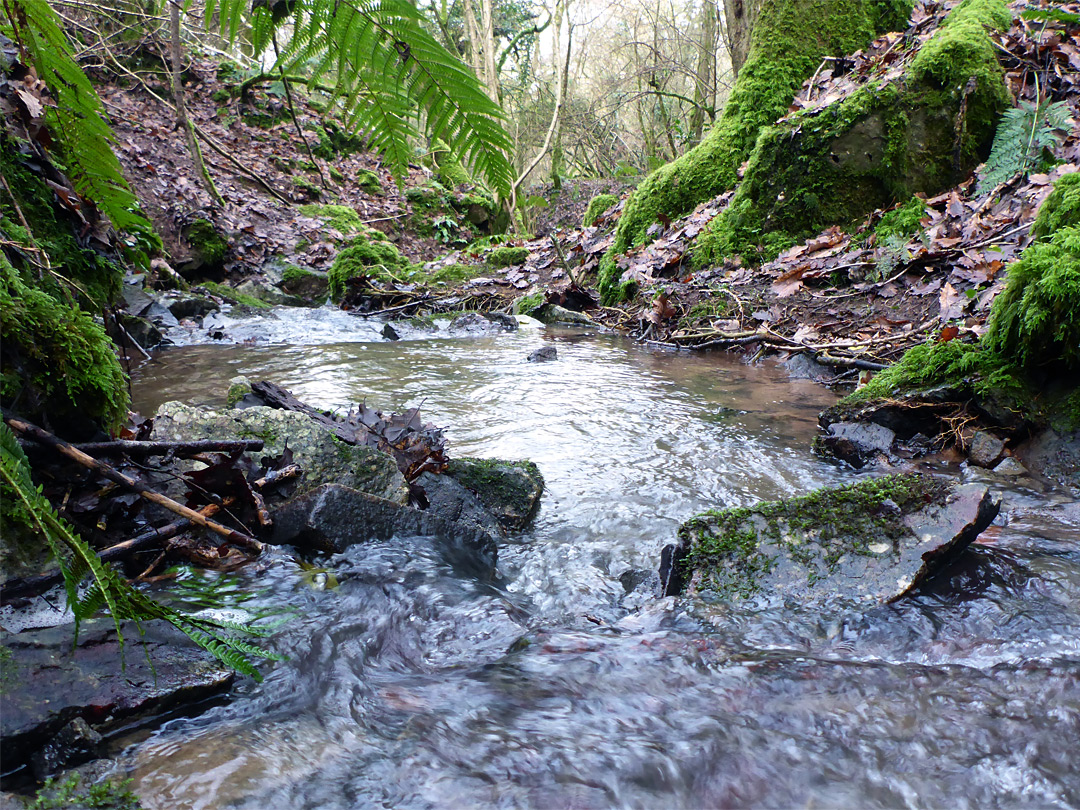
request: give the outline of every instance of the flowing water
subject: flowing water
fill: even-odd
[[[322,561],[341,584],[317,591],[283,550],[249,583],[263,591],[244,605],[287,606],[297,611],[271,642],[290,660],[266,666],[264,683],[239,683],[230,701],[193,718],[175,719],[129,746],[122,760],[147,808],[313,808],[1073,807],[1080,806],[1080,508],[1060,494],[1011,489],[999,521],[942,582],[899,604],[858,611],[842,600],[814,607],[767,599],[743,606],[656,597],[655,567],[680,522],[701,508],[744,505],[853,479],[852,475],[809,454],[818,411],[834,400],[821,386],[792,380],[775,367],[748,367],[728,358],[655,352],[612,336],[534,329],[488,337],[406,331],[401,342],[382,341],[377,326],[333,311],[277,311],[274,321],[227,323],[228,336],[252,345],[194,345],[168,350],[138,374],[134,399],[145,413],[167,398],[221,404],[229,378],[271,379],[320,407],[343,408],[362,398],[386,412],[420,404],[425,419],[446,426],[453,454],[534,459],[548,483],[536,524],[501,547],[497,580],[485,583],[454,569],[433,540],[411,537],[368,543]],[[557,362],[529,364],[525,355],[548,342],[558,347]]]

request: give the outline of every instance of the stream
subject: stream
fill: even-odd
[[[134,376],[134,406],[146,415],[170,398],[222,406],[230,377],[276,381],[312,405],[343,409],[362,399],[387,413],[420,404],[424,420],[446,427],[452,454],[534,460],[548,485],[533,527],[500,547],[498,579],[483,583],[455,569],[432,540],[410,537],[367,543],[319,561],[338,580],[337,588],[314,589],[285,549],[273,549],[259,573],[199,574],[203,586],[234,594],[239,583],[256,593],[237,607],[292,609],[270,644],[290,659],[264,666],[265,682],[239,681],[228,702],[121,739],[119,760],[147,808],[349,808],[1080,807],[1080,507],[1060,492],[1007,487],[1002,515],[945,579],[894,605],[859,610],[841,598],[814,607],[763,597],[746,605],[656,597],[658,554],[682,521],[701,509],[746,505],[858,478],[809,454],[818,413],[836,397],[818,384],[792,379],[775,365],[748,366],[729,356],[676,354],[639,347],[617,336],[534,327],[489,336],[402,329],[403,341],[385,341],[378,325],[332,310],[278,310],[266,318],[222,322],[230,343],[185,345],[166,350]],[[558,361],[532,364],[524,358],[541,345],[557,346]],[[942,473],[969,479],[989,473],[939,466]]]

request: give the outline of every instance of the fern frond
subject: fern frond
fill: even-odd
[[[94,202],[118,230],[142,234],[152,234],[152,226],[140,213],[137,199],[124,179],[119,162],[111,148],[115,138],[108,124],[101,100],[74,57],[74,53],[55,12],[45,0],[10,0],[3,4],[4,14],[17,42],[29,55],[39,78],[47,85],[58,104],[48,110],[49,124],[61,143],[71,179],[80,195]]]
[[[1021,174],[1027,174],[1039,165],[1044,150],[1055,145],[1060,135],[1067,132],[1072,123],[1067,105],[1063,102],[1035,104],[1026,101],[1005,111],[998,125],[990,155],[979,174],[979,181],[976,194],[981,195]]]
[[[423,129],[431,138],[443,140],[469,164],[486,183],[501,194],[508,195],[513,172],[507,156],[513,145],[503,126],[505,116],[500,106],[490,99],[475,74],[425,29],[421,13],[407,0],[296,0],[293,6],[291,36],[280,54],[277,66],[289,73],[308,72],[312,84],[326,78],[333,84],[332,104],[337,104],[346,125],[352,131],[362,130],[398,178],[405,174],[412,155],[411,142]],[[236,10],[245,8],[245,0],[210,0],[207,5],[208,23],[216,15],[222,35],[233,36],[226,22]],[[266,26],[265,19],[255,25]]]
[[[81,622],[105,608],[113,619],[121,649],[124,643],[122,621],[129,620],[139,623],[153,619],[164,619],[232,669],[261,681],[261,675],[251,662],[251,658],[282,660],[281,656],[238,638],[233,633],[262,637],[268,635],[265,629],[231,621],[207,619],[187,615],[160,603],[134,588],[101,560],[78,534],[61,518],[31,479],[28,460],[9,427],[0,421],[0,494],[6,502],[18,502],[21,506],[21,518],[47,543],[61,570],[69,607],[74,617],[76,638]],[[78,595],[80,586],[88,575],[90,582],[83,596]]]

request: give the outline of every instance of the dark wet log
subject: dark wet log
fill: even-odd
[[[229,542],[251,551],[262,552],[263,544],[254,538],[210,520],[200,513],[148,488],[141,483],[81,451],[50,433],[38,427],[14,418],[7,418],[6,423],[20,436],[54,448],[63,455],[111,480],[136,492],[142,497],[188,519],[193,523],[222,536]]]
[[[228,453],[246,451],[258,451],[263,449],[264,441],[259,439],[226,441],[204,440],[181,442],[120,440],[71,445],[78,450],[88,454],[108,455],[122,453],[131,456],[143,456],[164,455],[172,451],[179,455],[204,452],[223,452]]]

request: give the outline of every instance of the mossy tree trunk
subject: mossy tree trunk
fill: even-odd
[[[733,71],[736,77],[747,58],[750,47],[750,37],[765,0],[724,0],[724,6],[726,26],[725,38],[731,60]]]
[[[621,295],[614,256],[645,240],[648,228],[661,216],[676,218],[693,209],[697,204],[735,186],[738,168],[749,156],[761,129],[783,116],[803,81],[812,75],[825,56],[840,56],[867,46],[879,33],[904,28],[911,10],[910,0],[761,0],[760,12],[750,33],[748,54],[720,118],[698,146],[651,174],[631,197],[619,222],[614,246],[601,264],[599,287],[605,301],[617,300]]]

